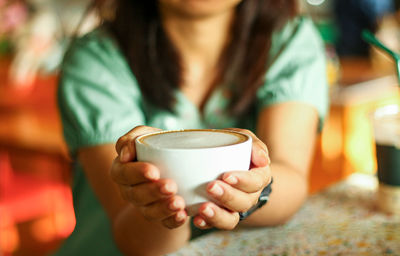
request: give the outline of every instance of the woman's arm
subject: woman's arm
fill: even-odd
[[[258,138],[246,130],[240,130],[253,136],[252,167],[248,172],[238,171],[227,172],[219,179],[208,184],[207,191],[213,202],[204,203],[199,209],[199,215],[195,216],[194,222],[197,227],[205,229],[215,226],[224,229],[233,229],[238,223],[238,212],[244,212],[256,203],[261,191],[270,181],[273,176],[272,193],[268,203],[241,223],[245,225],[258,226],[277,225],[286,222],[299,208],[307,196],[308,188],[308,172],[313,151],[317,130],[318,118],[317,111],[307,104],[294,103],[283,103],[271,106],[263,110],[258,119]]]
[[[169,229],[160,222],[146,220],[138,208],[124,200],[121,196],[117,185],[111,179],[109,173],[114,160],[114,164],[120,164],[117,155],[113,144],[84,148],[79,151],[79,159],[83,166],[86,175],[97,197],[100,201],[108,215],[111,221],[113,234],[116,244],[124,255],[160,255],[175,251],[184,245],[190,237],[190,229],[187,220],[184,225],[174,229]]]
[[[308,191],[308,177],[310,165],[313,154],[317,134],[318,120],[318,115],[316,110],[312,106],[300,103],[290,102],[271,106],[263,110],[258,117],[257,136],[267,145],[271,162],[270,168],[271,174],[274,179],[271,196],[267,204],[256,212],[243,222],[243,224],[256,226],[273,225],[281,224],[287,221],[299,208],[307,197]]]

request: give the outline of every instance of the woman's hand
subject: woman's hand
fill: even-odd
[[[214,201],[202,204],[199,209],[199,214],[194,219],[194,224],[201,229],[205,229],[215,227],[222,229],[232,229],[239,223],[239,216],[238,212],[244,212],[248,210],[257,203],[260,193],[271,180],[271,175],[269,166],[270,162],[267,148],[264,143],[260,140],[250,131],[241,129],[230,129],[248,134],[252,137],[253,141],[251,160],[251,169],[248,171],[232,171],[223,174],[220,179],[210,182],[207,187],[207,192],[209,196]]]
[[[185,203],[182,197],[177,195],[177,185],[172,179],[160,179],[160,172],[158,168],[150,163],[134,161],[136,157],[135,145],[134,144],[135,138],[141,135],[159,130],[159,129],[143,126],[138,126],[130,131],[119,139],[116,145],[116,150],[119,156],[114,159],[110,173],[113,181],[117,184],[122,197],[129,202],[136,206],[147,220],[158,222],[162,223],[166,228],[175,228],[180,226],[185,223],[187,216],[185,210]]]

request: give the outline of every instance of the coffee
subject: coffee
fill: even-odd
[[[206,190],[206,185],[213,180],[218,179],[222,173],[229,171],[247,171],[250,166],[252,142],[251,136],[234,131],[224,130],[203,129],[205,130],[193,130],[165,131],[142,135],[135,140],[136,154],[138,161],[147,162],[159,167],[161,178],[168,178],[172,179],[177,183],[178,189],[178,194],[184,198],[187,208],[188,215],[195,215],[197,211],[197,207],[203,202],[209,201]]]
[[[232,132],[225,130],[185,130],[181,131],[168,131],[147,136],[142,137],[139,141],[144,144],[152,147],[168,149],[193,149],[210,148],[227,146],[236,144],[241,143],[247,140],[247,136],[236,132]]]

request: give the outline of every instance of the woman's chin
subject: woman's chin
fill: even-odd
[[[171,11],[183,17],[190,18],[203,18],[212,16],[228,12],[235,8],[242,0],[159,0],[161,7],[166,10]]]

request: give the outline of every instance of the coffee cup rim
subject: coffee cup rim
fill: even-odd
[[[135,139],[135,143],[150,148],[165,151],[200,151],[214,149],[220,149],[232,147],[246,143],[250,141],[251,144],[252,140],[251,136],[245,133],[233,130],[221,129],[177,129],[175,130],[165,130],[153,132],[145,134],[139,136]],[[169,133],[181,132],[185,132],[187,131],[189,132],[194,131],[203,131],[222,132],[226,132],[239,134],[244,136],[247,138],[244,141],[229,145],[218,146],[203,148],[163,148],[143,143],[140,140],[145,137],[154,135],[158,134]]]

